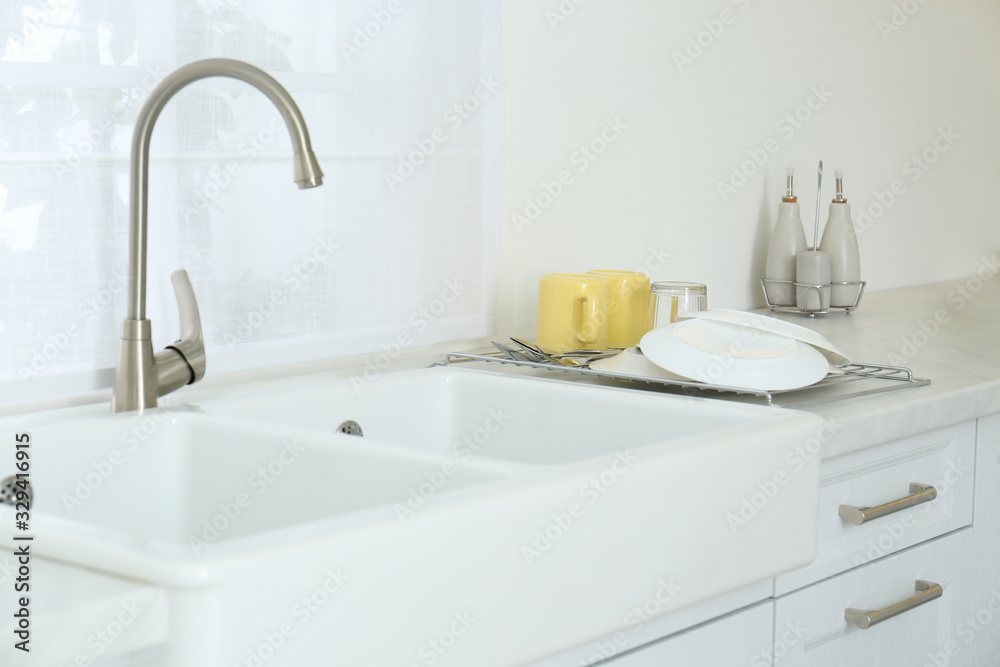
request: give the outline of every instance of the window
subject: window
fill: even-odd
[[[407,0],[185,0],[151,3],[86,0],[12,0],[0,19],[0,400],[110,386],[126,299],[130,141],[138,110],[158,80],[181,65],[206,57],[233,57],[262,67],[286,86],[303,111],[326,179],[323,187],[298,191],[293,182],[290,144],[279,114],[264,96],[245,83],[215,77],[192,85],[174,97],[156,124],[150,153],[148,309],[157,350],[177,337],[177,315],[168,275],[178,266],[189,270],[199,300],[211,374],[266,367],[486,335],[491,331],[498,267],[503,138],[503,96],[499,1],[418,3]]]

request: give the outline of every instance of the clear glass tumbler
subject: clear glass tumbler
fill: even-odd
[[[650,307],[652,311],[653,329],[664,326],[692,313],[707,310],[707,288],[704,284],[689,282],[678,282],[662,281],[651,283]]]

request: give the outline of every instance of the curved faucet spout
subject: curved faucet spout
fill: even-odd
[[[130,247],[129,264],[130,278],[128,319],[140,320],[145,318],[146,251],[149,149],[154,125],[165,105],[180,90],[189,84],[201,79],[218,76],[238,79],[252,85],[266,95],[279,110],[286,124],[294,149],[294,179],[300,189],[314,187],[322,184],[323,173],[312,149],[307,126],[295,102],[285,88],[274,78],[259,68],[241,61],[222,58],[199,60],[182,67],[165,77],[152,92],[139,112],[134,131],[131,152],[130,200]]]
[[[153,355],[149,321],[145,317],[146,293],[149,148],[154,125],[165,105],[182,88],[197,80],[217,76],[234,78],[250,84],[265,94],[279,110],[286,124],[294,148],[294,179],[300,189],[321,185],[323,175],[312,148],[306,124],[295,102],[279,82],[262,70],[242,61],[217,58],[198,61],[182,67],[164,78],[152,92],[140,111],[135,126],[131,150],[130,177],[130,229],[128,311],[124,324],[112,402],[113,412],[137,410],[156,406],[158,397],[201,379],[205,370],[204,349],[195,299],[186,272],[179,272],[173,277],[185,336],[160,353]]]

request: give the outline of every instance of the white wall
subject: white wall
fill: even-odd
[[[763,304],[758,283],[787,165],[799,170],[799,199],[810,239],[814,215],[817,161],[825,160],[822,221],[833,193],[833,169],[842,168],[857,224],[863,209],[875,214],[861,236],[863,277],[873,291],[969,276],[1000,247],[1000,204],[997,200],[1000,152],[1000,4],[993,0],[840,0],[822,3],[809,0],[504,0],[508,133],[501,292],[499,307],[500,334],[534,335],[537,279],[546,272],[647,267],[653,280],[695,280],[708,284],[710,306],[745,307]],[[777,152],[724,202],[717,186],[770,137]],[[608,119],[618,119],[627,127],[584,172],[578,148],[599,136]],[[565,170],[568,184],[534,220],[519,224],[528,204]],[[930,147],[947,128],[958,136],[924,173],[907,161]],[[824,103],[814,96],[811,117],[796,130],[782,118],[807,103],[815,88],[833,93]],[[698,35],[708,47],[680,69],[675,60]],[[875,191],[888,191],[898,179],[896,199],[881,213]],[[730,24],[713,23],[725,9]],[[671,256],[659,262],[660,247]]]

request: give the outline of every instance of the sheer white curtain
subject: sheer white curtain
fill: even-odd
[[[206,57],[237,57],[267,70],[287,87],[302,109],[326,178],[323,187],[300,191],[293,184],[290,144],[278,112],[257,90],[240,82],[214,78],[189,86],[170,103],[156,125],[151,152],[148,307],[158,349],[176,338],[177,320],[168,274],[182,266],[192,275],[207,340],[210,374],[322,359],[487,335],[491,331],[498,268],[503,139],[503,98],[499,0],[418,3],[407,0],[197,0],[115,2],[95,0],[6,0],[0,8],[0,401],[109,385],[126,304],[128,152],[136,114],[156,81],[180,65]]]

